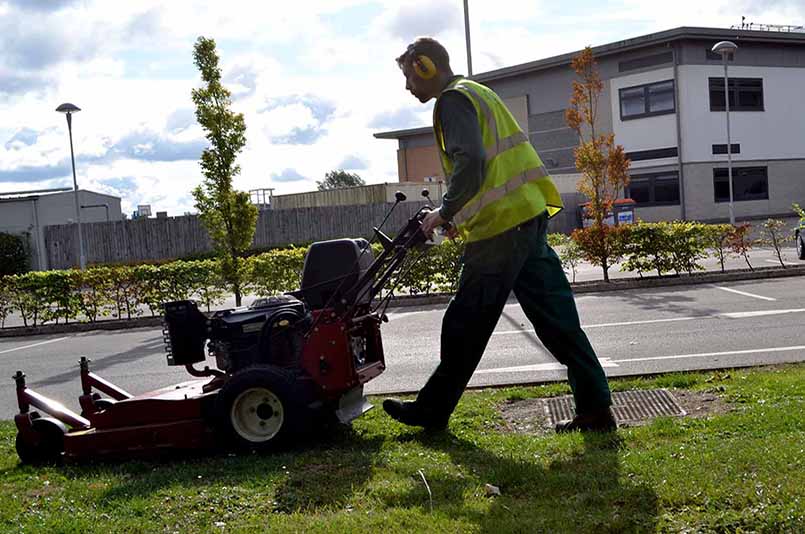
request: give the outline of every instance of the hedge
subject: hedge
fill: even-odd
[[[98,266],[84,270],[62,270],[26,273],[0,277],[0,327],[4,326],[6,317],[13,312],[20,316],[25,326],[74,321],[94,322],[104,318],[132,318],[148,313],[154,316],[161,314],[161,303],[172,300],[197,299],[207,311],[221,303],[229,292],[222,278],[217,259],[186,261],[180,260],[160,265]],[[566,268],[574,272],[581,256],[597,263],[606,253],[608,265],[616,259],[625,259],[623,269],[644,273],[654,272],[659,275],[703,270],[700,261],[708,256],[718,257],[722,263],[727,254],[743,255],[748,264],[747,253],[752,244],[748,239],[748,226],[708,225],[686,221],[655,223],[640,223],[618,227],[604,251],[591,229],[578,230],[570,237],[559,234],[550,234],[547,242],[556,248]],[[439,246],[431,247],[426,256],[414,261],[420,252],[413,251],[408,262],[397,272],[388,288],[404,294],[424,294],[455,291],[460,274],[460,260],[464,245],[459,241],[446,241]],[[246,258],[243,265],[246,283],[243,291],[260,297],[298,289],[307,247],[298,247],[271,251]],[[374,245],[374,254],[380,254],[380,245]]]

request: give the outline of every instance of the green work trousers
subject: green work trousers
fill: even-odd
[[[574,396],[577,415],[602,409],[611,405],[611,396],[606,376],[587,337],[581,328],[573,294],[557,255],[547,243],[547,215],[543,214],[521,225],[492,238],[470,243],[466,246],[458,289],[448,306],[442,321],[440,363],[418,395],[415,405],[428,420],[443,420],[452,413],[478,364],[512,290],[546,350],[567,367],[568,379]]]

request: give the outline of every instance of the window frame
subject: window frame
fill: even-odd
[[[763,201],[769,199],[769,191],[768,166],[742,166],[740,167],[732,167],[733,193],[733,202]],[[761,170],[765,181],[765,197],[739,198],[735,195],[736,190],[735,183],[736,177],[736,172],[756,171]],[[717,177],[715,172],[722,171],[726,173],[726,179],[727,187],[729,187],[729,167],[713,167],[713,192],[714,203],[718,204],[729,203],[729,194],[720,200],[717,196],[716,183],[717,178],[722,180],[722,177]]]
[[[626,121],[649,117],[657,116],[676,113],[676,96],[675,83],[674,79],[668,79],[634,86],[619,88],[619,111],[621,122]],[[671,83],[671,90],[673,107],[669,110],[652,111],[648,111],[650,107],[650,101],[649,97],[650,93],[649,89],[654,86]],[[624,116],[623,103],[623,92],[642,88],[644,103],[644,112],[642,113]]]
[[[657,172],[639,174],[630,176],[630,183],[625,192],[625,198],[631,198],[631,184],[634,180],[643,181],[647,181],[649,186],[649,201],[642,203],[636,201],[635,208],[659,206],[676,206],[681,205],[681,194],[679,178],[679,170],[675,171]],[[658,178],[672,177],[671,176],[675,178],[677,186],[677,201],[656,201],[656,182]]]
[[[728,80],[727,94],[734,91],[735,95],[734,101],[736,105],[730,104],[730,112],[765,112],[765,91],[763,78],[729,77]],[[759,106],[741,106],[736,103],[740,101],[739,96],[742,82],[748,82],[746,81],[760,82],[760,102]],[[712,96],[714,81],[723,84],[725,78],[721,77],[708,77],[708,97],[711,112],[726,112],[726,99],[725,106],[719,107],[714,104]],[[726,93],[724,98],[729,98]],[[734,87],[731,90],[729,86]]]
[[[712,144],[711,148],[712,152],[712,155],[727,155],[727,146],[726,142],[721,144]],[[741,153],[741,143],[731,143],[730,146],[731,147],[730,154],[734,155]]]

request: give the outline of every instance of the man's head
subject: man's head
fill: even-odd
[[[406,80],[406,89],[423,103],[439,95],[453,75],[449,62],[449,56],[445,48],[437,41],[431,38],[422,37],[416,40],[408,46],[405,52],[396,59],[398,65],[402,70]]]

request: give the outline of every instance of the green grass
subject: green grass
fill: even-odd
[[[497,406],[506,401],[567,393],[564,385],[490,390],[465,394],[447,432],[433,435],[399,426],[378,409],[355,421],[351,429],[338,429],[296,450],[274,455],[228,454],[41,468],[19,466],[14,447],[14,423],[0,422],[0,529],[4,532],[100,532],[350,532],[393,533],[404,532],[805,532],[805,364],[772,369],[666,375],[652,379],[612,380],[613,389],[676,387],[714,391],[734,406],[730,413],[708,419],[658,419],[647,425],[619,430],[617,438],[593,435],[533,436],[503,432]],[[501,496],[489,498],[485,493],[485,483],[500,487]],[[432,490],[432,504],[419,470]]]

